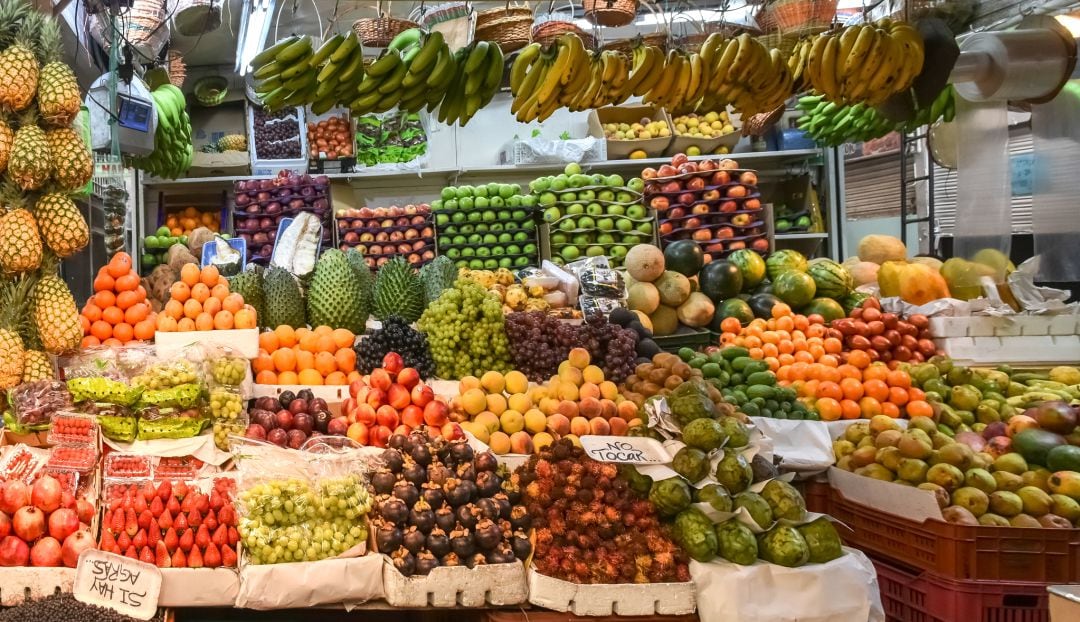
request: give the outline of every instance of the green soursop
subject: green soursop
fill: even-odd
[[[228,278],[230,290],[242,296],[246,304],[250,304],[255,310],[259,326],[266,326],[266,306],[262,286],[264,267],[253,265],[246,270],[234,276]]]
[[[287,270],[277,267],[272,267],[265,271],[263,282],[263,291],[266,302],[266,320],[265,325],[273,329],[284,324],[295,328],[302,327],[307,324],[305,316],[305,307],[299,284],[295,278]]]
[[[373,308],[374,275],[360,251],[353,249],[346,251],[346,257],[360,286],[361,294],[355,303],[359,314],[366,318],[372,314]]]
[[[395,257],[379,268],[375,281],[374,292],[374,315],[380,320],[385,320],[394,314],[411,323],[419,319],[425,308],[425,296],[423,286],[418,275],[403,257]]]
[[[430,304],[437,299],[444,290],[452,287],[458,276],[458,269],[452,260],[445,256],[440,255],[430,263],[422,267],[420,271],[420,278],[423,283],[426,303]]]
[[[336,249],[330,249],[323,253],[315,267],[314,274],[307,292],[307,314],[309,323],[314,326],[328,326],[332,328],[343,328],[358,334],[364,333],[367,316],[360,313],[356,301],[360,299],[362,294],[361,287],[354,270],[343,252]]]

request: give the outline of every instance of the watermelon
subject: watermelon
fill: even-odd
[[[850,314],[852,310],[860,306],[864,300],[872,297],[872,295],[861,291],[854,291],[840,301],[847,315]]]
[[[768,276],[770,280],[775,281],[777,276],[785,272],[792,271],[804,273],[808,270],[808,262],[805,256],[797,251],[785,249],[771,253],[766,262],[766,267]]]
[[[827,297],[817,297],[799,311],[802,314],[807,316],[815,314],[820,315],[824,318],[827,323],[846,316],[844,308],[834,299]]]
[[[743,287],[748,290],[754,288],[764,280],[766,272],[766,261],[756,252],[749,249],[739,249],[730,254],[727,261],[738,267],[742,275],[742,279]]]
[[[739,294],[743,286],[741,270],[735,265],[727,261],[713,261],[701,269],[697,279],[702,293],[709,297],[714,303],[719,304],[722,300],[734,297]]]
[[[690,240],[679,240],[667,245],[663,252],[665,263],[665,268],[679,273],[687,277],[696,276],[704,264],[704,254],[697,242]]]
[[[854,283],[853,277],[846,268],[834,261],[827,259],[820,259],[810,265],[807,272],[812,278],[816,286],[816,296],[840,299],[847,295],[853,289]]]
[[[754,319],[754,313],[749,304],[738,298],[730,298],[719,303],[716,307],[713,319],[710,325],[710,330],[718,333],[721,332],[720,325],[722,321],[728,317],[735,317],[744,326]]]
[[[747,303],[753,312],[754,316],[758,318],[768,319],[772,318],[772,308],[777,304],[783,302],[773,294],[765,293],[753,295]]]
[[[792,307],[797,308],[807,304],[814,298],[816,291],[815,283],[812,277],[804,272],[792,271],[780,273],[773,282],[773,294]]]

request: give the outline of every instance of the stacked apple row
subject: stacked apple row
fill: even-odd
[[[338,246],[343,252],[355,248],[363,254],[370,269],[376,269],[394,257],[402,256],[412,265],[418,267],[435,258],[435,233],[430,205],[421,203],[402,206],[350,208],[337,211],[335,215]]]

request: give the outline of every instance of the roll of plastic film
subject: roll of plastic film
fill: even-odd
[[[1070,68],[1070,51],[1067,44],[1057,32],[1042,28],[1010,31],[975,33],[961,43],[961,58],[954,72],[955,88],[961,97],[972,101],[1037,99],[1054,91]],[[970,69],[970,78],[965,74]]]
[[[1039,256],[1039,281],[1080,281],[1080,255],[1075,250],[1080,247],[1080,175],[1076,164],[1080,161],[1080,81],[1074,80],[1067,83],[1060,93],[1050,102],[1032,106],[1032,124],[1034,163],[1034,172],[1032,190],[1032,211],[1035,255]]]
[[[1011,179],[1008,151],[1008,138],[1007,105],[1005,101],[991,101],[973,102],[958,96],[956,103],[958,134],[964,138],[958,141],[957,148],[958,171],[956,220],[954,231],[954,255],[998,268],[998,282],[1003,281],[1005,268],[1011,247],[1012,220],[1010,183]]]

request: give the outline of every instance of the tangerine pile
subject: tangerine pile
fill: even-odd
[[[787,304],[780,303],[771,308],[772,319],[754,319],[745,328],[732,316],[721,322],[721,345],[745,347],[752,358],[765,361],[776,376],[778,385],[793,388],[804,403],[816,410],[823,421],[868,418],[882,414],[896,418],[904,416],[931,416],[933,412],[924,392],[913,386],[909,373],[898,367],[892,369],[884,363],[872,361],[870,354],[863,350],[846,350],[839,331],[826,325],[824,318],[817,314],[806,316],[794,313]]]
[[[362,377],[356,368],[356,354],[353,348],[355,334],[345,328],[333,329],[327,326],[320,326],[313,329],[282,325],[271,331],[264,332],[259,335],[259,352],[252,365],[256,383],[276,385],[347,385]]]
[[[81,345],[87,347],[102,345],[117,346],[133,340],[153,340],[155,327],[152,310],[145,290],[136,271],[132,269],[132,259],[127,253],[121,252],[113,256],[109,263],[99,270],[93,283],[94,293],[80,312],[80,320],[84,336]]]
[[[241,294],[230,292],[228,280],[212,265],[201,268],[196,264],[190,263],[182,267],[179,281],[175,282],[170,289],[170,298],[157,318],[157,330],[164,332],[181,332],[257,328],[257,320],[254,308],[246,304]]]

